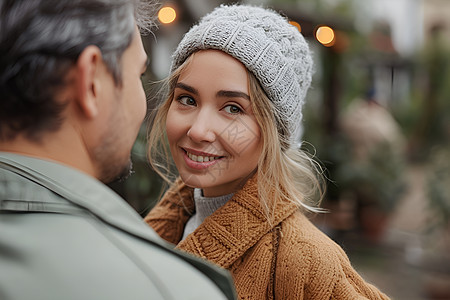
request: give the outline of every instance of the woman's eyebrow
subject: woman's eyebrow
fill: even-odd
[[[176,82],[175,88],[179,88],[187,91],[193,94],[197,95],[199,94],[197,90],[193,87],[183,83],[179,82],[177,84]]]
[[[233,91],[221,90],[216,93],[217,97],[221,97],[236,98],[243,98],[250,101],[250,97],[246,93],[238,91]]]
[[[243,98],[247,100],[251,100],[250,99],[249,95],[243,92],[237,91],[221,90],[216,93],[217,98],[218,97],[239,98]],[[187,91],[193,94],[197,95],[199,94],[198,90],[191,86],[181,82],[177,82],[179,83],[176,83],[175,88],[179,88]]]

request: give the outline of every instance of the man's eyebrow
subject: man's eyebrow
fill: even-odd
[[[250,101],[250,96],[243,92],[237,91],[235,91],[219,90],[216,95],[219,97],[236,98],[243,98]]]
[[[178,88],[183,89],[193,94],[197,95],[199,94],[197,90],[193,87],[183,83],[179,82],[175,85],[175,88]]]

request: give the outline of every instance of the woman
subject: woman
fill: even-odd
[[[273,11],[251,6],[221,6],[205,17],[185,35],[173,56],[172,71],[168,82],[169,95],[158,111],[150,137],[152,163],[168,181],[170,167],[157,162],[165,159],[169,148],[180,177],[145,219],[164,239],[181,249],[209,260],[231,271],[240,299],[354,299],[358,298],[387,299],[385,295],[363,280],[352,267],[344,251],[309,222],[304,213],[318,210],[313,200],[323,194],[320,173],[313,160],[298,148],[301,128],[301,109],[312,76],[312,57],[303,36],[282,17]]]

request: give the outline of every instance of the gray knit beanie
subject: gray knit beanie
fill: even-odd
[[[298,145],[301,132],[302,108],[306,94],[311,82],[313,63],[309,48],[305,40],[297,28],[289,24],[288,20],[274,11],[258,7],[243,5],[228,6],[222,5],[205,16],[185,34],[173,55],[171,71],[178,68],[195,51],[206,49],[218,49],[234,57],[244,64],[250,72],[254,74],[270,99],[273,103],[279,118],[287,132],[286,138],[292,148]]]

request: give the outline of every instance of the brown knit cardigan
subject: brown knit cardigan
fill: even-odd
[[[282,202],[277,205],[274,226],[269,226],[257,196],[257,178],[251,178],[228,202],[209,217],[192,233],[184,240],[180,242],[186,222],[195,211],[192,189],[178,181],[165,195],[159,204],[146,216],[145,220],[161,237],[170,242],[176,244],[178,248],[211,261],[231,272],[240,299],[252,299],[256,300],[273,299],[390,299],[375,287],[365,282],[352,267],[347,256],[341,248],[312,224],[299,210],[296,205],[289,202]]]

